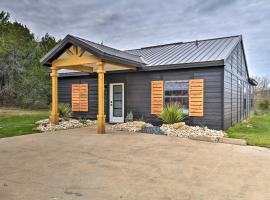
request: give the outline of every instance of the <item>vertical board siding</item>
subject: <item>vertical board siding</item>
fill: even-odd
[[[202,117],[193,117],[191,122],[195,125],[207,126],[207,127],[219,130],[223,128],[222,125],[222,106],[223,102],[222,97],[222,88],[223,86],[222,79],[224,67],[220,67],[218,68],[207,68],[205,71],[197,70],[194,71],[194,79],[204,79],[204,116]]]
[[[98,111],[98,95],[97,78],[97,74],[92,74],[94,75],[75,77],[59,77],[58,92],[59,90],[59,102],[68,103],[71,107],[72,105],[72,84],[84,84],[84,83],[89,85],[88,90],[89,97],[88,98],[88,112],[74,112],[73,111],[72,116],[76,118],[83,118],[96,119],[96,118]],[[105,98],[105,110],[107,109],[108,100],[109,99]],[[107,96],[107,86],[105,81],[105,97]]]
[[[215,129],[222,129],[222,103],[223,105],[222,96],[222,91],[223,85],[222,81],[223,71],[223,66],[219,67],[210,67],[202,68],[184,69],[160,71],[142,72],[114,73],[109,73],[105,74],[105,82],[106,86],[105,91],[105,110],[108,121],[109,111],[109,102],[108,87],[109,83],[125,83],[125,117],[128,112],[132,112],[134,116],[134,119],[139,119],[143,118],[145,120],[153,123],[160,122],[159,118],[151,114],[151,81],[158,80],[181,80],[200,79],[204,79],[204,117],[190,117],[189,124],[205,126]],[[89,111],[85,113],[80,112],[74,113],[75,117],[85,117],[93,119],[96,119],[97,109],[97,77],[93,75],[88,76],[72,77],[59,77],[59,102],[70,102],[71,97],[70,92],[71,83],[87,83],[91,86],[89,92],[91,94],[88,99],[89,103]]]
[[[234,49],[231,54],[225,62],[224,73],[224,129],[228,128],[233,125],[238,123],[249,116],[253,112],[251,102],[252,97],[251,92],[253,87],[248,82],[248,76],[246,68],[247,68],[244,57],[244,53],[243,48],[241,42]],[[244,109],[244,99],[246,99],[246,109]]]

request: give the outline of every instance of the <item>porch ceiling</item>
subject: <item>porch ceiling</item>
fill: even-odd
[[[52,62],[52,67],[56,67],[58,69],[65,69],[72,70],[89,73],[97,72],[98,70],[98,64],[101,62],[105,63],[104,64],[104,71],[111,71],[132,70],[136,70],[136,67],[123,64],[116,63],[110,61],[104,62],[99,58],[92,54],[77,46],[73,45],[67,49],[56,59]]]

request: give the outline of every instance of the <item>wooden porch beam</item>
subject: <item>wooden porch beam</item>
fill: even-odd
[[[57,68],[53,67],[51,67],[51,73],[52,87],[52,98],[51,109],[50,122],[55,125],[59,123],[59,119],[58,106],[58,75]]]
[[[78,56],[81,57],[85,52],[85,50],[80,48],[78,52]]]
[[[114,65],[117,66],[127,68],[127,69],[136,71],[137,69],[137,67],[135,67],[127,65],[114,62],[108,61],[106,61],[106,64]]]
[[[104,66],[104,62],[101,62],[97,64],[98,68],[97,72],[98,74],[98,107],[97,124],[97,133],[101,134],[105,133],[105,122],[104,105],[104,72],[105,74]]]
[[[60,67],[56,67],[59,69],[65,69],[74,70],[87,73],[93,73],[93,67],[88,66],[84,66],[81,65],[77,66],[70,66]]]
[[[55,67],[59,67],[63,68],[67,66],[76,66],[88,64],[95,64],[101,61],[100,60],[94,56],[83,56],[81,57],[72,57],[65,59],[58,59],[52,62],[52,66]]]
[[[66,52],[69,56],[73,56],[73,52],[69,49],[67,49]]]

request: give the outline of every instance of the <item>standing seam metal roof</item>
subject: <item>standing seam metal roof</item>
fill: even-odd
[[[100,51],[114,56],[123,58],[127,59],[140,63],[144,63],[140,57],[139,55],[135,55],[130,53],[109,47],[102,44],[100,44],[77,37],[73,36],[74,37],[79,40],[95,48]]]
[[[163,66],[169,66],[169,68],[173,68],[176,66],[185,65],[190,67],[196,64],[196,65],[201,64],[207,66],[212,61],[216,63],[220,63],[228,57],[235,47],[242,39],[241,35],[234,36],[210,39],[203,40],[199,40],[188,42],[181,42],[162,45],[147,47],[142,48],[123,51],[77,37],[68,35],[65,39],[41,59],[41,63],[46,65],[50,65],[50,61],[56,57],[62,52],[65,47],[64,45],[69,42],[72,43],[74,42],[83,45],[90,50],[96,52],[103,59],[115,59],[119,62],[129,62],[137,65],[144,68],[144,70],[163,69]],[[106,56],[109,55],[110,57]]]
[[[187,63],[192,63],[223,60],[226,59],[229,54],[232,50],[238,43],[241,39],[241,36],[230,36],[232,37],[214,38],[216,39],[201,40],[189,42],[183,42],[157,46],[147,47],[139,49],[127,50],[125,52],[139,56],[144,60],[147,66],[171,65]]]

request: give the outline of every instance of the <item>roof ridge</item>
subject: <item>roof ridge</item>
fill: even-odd
[[[196,40],[181,42],[176,42],[164,44],[158,45],[156,45],[144,47],[133,49],[123,50],[126,52],[132,51],[135,50],[140,50],[152,48],[167,46],[172,45],[183,44],[190,43],[199,42],[213,40],[223,39],[237,37],[242,37],[242,35],[234,35],[230,36],[227,36],[214,38],[204,39]]]

